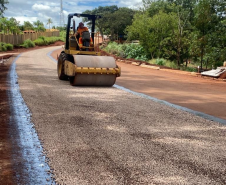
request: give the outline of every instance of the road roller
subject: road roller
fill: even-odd
[[[116,62],[114,58],[109,56],[101,56],[101,53],[99,49],[99,43],[94,41],[97,37],[95,30],[95,20],[100,18],[102,16],[85,14],[74,13],[68,15],[68,20],[66,32],[66,40],[64,50],[60,54],[58,58],[57,68],[58,78],[61,80],[69,80],[71,85],[76,86],[112,86],[115,84],[116,78],[121,75],[121,71],[120,67],[116,65]],[[78,34],[78,27],[76,31],[74,17],[84,17],[88,19],[92,23],[91,28],[91,33],[88,29],[80,34]]]

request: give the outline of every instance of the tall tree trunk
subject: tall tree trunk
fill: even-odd
[[[206,65],[206,70],[208,66],[208,62],[209,58],[207,58]]]
[[[200,68],[202,71],[203,67],[203,61],[204,51],[204,47],[202,45],[201,52],[201,64]]]

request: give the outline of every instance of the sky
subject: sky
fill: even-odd
[[[29,21],[32,23],[38,20],[44,23],[44,27],[48,28],[47,21],[50,17],[53,22],[51,26],[59,26],[63,25],[63,20],[61,21],[60,17],[61,7],[60,9],[61,0],[8,0],[9,4],[6,5],[7,9],[4,13],[4,17],[10,18],[13,17],[18,21],[20,21],[21,26],[24,21]],[[134,9],[136,9],[142,5],[142,0],[128,0],[130,1],[122,0],[107,0],[109,1],[103,0],[96,1],[90,0],[62,0],[63,4],[63,11],[64,23],[67,23],[67,15],[70,13],[81,13],[86,10],[92,10],[100,6],[107,6],[116,5],[119,7],[128,7]],[[76,24],[81,21],[81,18],[75,18]]]

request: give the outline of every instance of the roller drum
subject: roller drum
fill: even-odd
[[[71,85],[79,86],[113,86],[116,80],[116,75],[112,74],[76,74],[75,77],[71,78]],[[116,68],[116,63],[114,58],[113,57],[105,56],[96,56],[78,55],[73,55],[74,59],[74,62],[77,67],[81,67],[100,68]]]

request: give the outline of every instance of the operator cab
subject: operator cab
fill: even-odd
[[[68,21],[66,37],[70,39],[66,39],[65,50],[67,50],[72,54],[86,54],[90,55],[93,51],[93,55],[100,55],[99,50],[98,48],[94,47],[94,35],[95,35],[94,31],[95,25],[95,21],[97,18],[101,18],[101,17],[96,15],[80,14],[74,13],[76,14],[69,14],[68,17]],[[91,28],[91,32],[87,31],[83,31],[81,35],[81,36],[77,34],[77,28],[76,30],[75,20],[73,19],[74,16],[81,17],[79,16],[88,18],[88,20],[91,20],[92,24]],[[73,22],[73,24],[71,27],[71,22]],[[72,21],[71,21],[72,19],[74,20]]]

